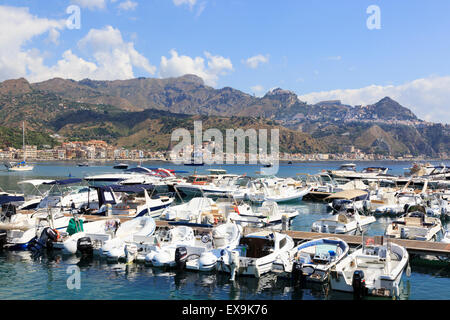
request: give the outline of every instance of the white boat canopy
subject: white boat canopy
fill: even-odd
[[[18,182],[19,185],[24,184],[30,184],[34,186],[35,187],[45,184],[49,184],[53,182],[55,182],[55,180],[39,180],[35,179],[37,180],[27,180]]]
[[[325,199],[325,200],[334,199],[343,199],[350,200],[359,197],[367,195],[367,192],[360,190],[355,189],[353,190],[347,190],[335,193],[326,198]]]

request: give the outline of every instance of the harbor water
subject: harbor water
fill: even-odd
[[[0,299],[5,300],[9,299],[88,300],[165,300],[169,299],[196,300],[255,300],[259,299],[292,300],[314,300],[353,299],[353,295],[331,291],[328,286],[316,285],[309,285],[305,288],[293,287],[288,279],[282,279],[270,274],[263,276],[259,279],[243,277],[238,278],[234,283],[230,282],[228,274],[213,273],[179,272],[168,270],[160,270],[139,264],[109,264],[97,258],[85,260],[75,256],[65,256],[58,252],[35,255],[27,252],[0,252]],[[411,300],[450,300],[450,264],[426,259],[416,259],[411,262],[411,273],[409,277],[404,273],[402,278],[400,299]],[[17,182],[28,179],[47,178],[82,178],[87,175],[115,172],[112,168],[113,163],[93,163],[88,167],[78,167],[76,163],[62,162],[37,163],[33,172],[15,173],[0,171],[0,187],[6,191],[30,192],[18,186]],[[301,201],[280,206],[296,207],[300,213],[293,221],[291,230],[308,231],[314,221],[329,216],[329,212],[324,204]],[[156,168],[161,167],[185,171],[202,173],[211,168],[223,168],[229,173],[244,174],[256,176],[261,167],[249,165],[233,165],[194,167],[178,166],[168,162],[149,162],[141,165]],[[337,168],[342,162],[312,162],[292,163],[281,163],[277,176],[282,177],[294,177],[301,173],[314,174],[324,170]],[[413,163],[381,161],[382,162],[356,162],[358,170],[371,166],[381,166],[390,168],[389,173],[401,175]],[[380,216],[367,232],[371,235],[383,235],[387,224],[393,219]],[[68,285],[72,266],[77,266],[81,272],[79,290]]]

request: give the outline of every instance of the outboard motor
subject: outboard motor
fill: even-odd
[[[84,237],[77,240],[77,250],[83,255],[92,255],[93,253],[93,244],[90,238],[88,237]]]
[[[58,238],[58,232],[53,229],[49,227],[46,227],[41,233],[40,237],[38,238],[36,237],[31,240],[29,244],[29,248],[33,251],[39,251],[45,248],[49,250],[53,248],[53,242],[57,240]]]
[[[356,298],[360,299],[366,295],[367,290],[365,282],[364,273],[362,270],[356,270],[353,275],[352,282],[353,291],[354,295]]]
[[[175,260],[176,266],[178,270],[183,270],[185,267],[187,259],[187,248],[185,247],[177,247],[175,253]]]
[[[303,273],[302,267],[302,263],[296,260],[293,265],[292,268],[291,274],[291,278],[294,284],[298,284],[303,285],[305,282],[305,276]]]

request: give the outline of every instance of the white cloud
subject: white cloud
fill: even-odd
[[[102,9],[106,7],[106,0],[72,0],[72,3],[78,5],[83,8],[87,8],[91,10],[98,9]]]
[[[264,93],[264,87],[260,85],[255,85],[250,88],[255,95],[260,96]]]
[[[128,0],[121,2],[118,6],[119,9],[126,11],[131,10],[135,10],[138,5],[138,3],[134,1]]]
[[[338,99],[347,104],[353,105],[368,104],[372,104],[387,96],[397,101],[402,105],[412,110],[418,117],[428,121],[450,123],[450,76],[433,76],[431,77],[419,79],[396,86],[392,85],[383,86],[377,85],[373,85],[358,89],[341,89],[329,91],[315,92],[299,96],[299,99],[311,103],[316,103],[320,101]]]
[[[251,57],[244,61],[242,62],[244,63],[249,67],[253,69],[255,69],[261,64],[268,63],[269,61],[269,55],[265,55],[259,54],[258,55]]]
[[[47,66],[43,58],[50,54],[32,47],[32,42],[37,36],[47,35],[47,41],[57,44],[60,36],[60,32],[66,27],[66,20],[52,20],[39,18],[30,14],[27,8],[0,6],[0,30],[14,30],[14,32],[0,32],[0,81],[15,78],[24,77],[33,82],[45,80],[55,77],[69,78],[77,80],[88,78],[102,80],[128,79],[134,77],[134,68],[139,68],[151,74],[156,73],[156,67],[151,65],[148,60],[135,49],[133,42],[125,42],[119,30],[109,26],[102,29],[92,29],[83,39],[78,42],[78,48],[84,53],[84,57],[79,57],[71,50],[66,50],[60,59],[53,66]]]
[[[27,47],[35,37],[48,34],[48,39],[52,42],[57,42],[59,38],[59,31],[65,28],[66,20],[52,20],[43,18],[39,18],[30,14],[28,8],[22,8],[6,6],[0,6],[0,30],[11,30],[11,32],[0,32],[0,80],[22,77],[42,61],[39,51],[35,49],[27,49]]]
[[[171,58],[162,57],[160,65],[160,76],[164,78],[181,76],[187,74],[193,74],[203,78],[203,79],[207,85],[215,86],[220,75],[224,75],[233,70],[232,63],[230,59],[219,56],[214,56],[207,52],[204,53],[207,59],[207,67],[205,64],[205,59],[201,57],[192,58],[184,55],[180,56],[175,50],[170,50]]]
[[[191,8],[196,4],[197,0],[173,0],[173,2],[176,6],[187,5]]]

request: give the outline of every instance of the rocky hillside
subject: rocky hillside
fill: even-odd
[[[448,125],[429,125],[420,120],[409,110],[388,97],[368,106],[349,106],[337,101],[327,101],[311,105],[299,100],[295,93],[278,88],[259,98],[229,87],[218,89],[206,86],[200,78],[192,75],[177,78],[159,79],[142,78],[116,81],[93,81],[88,79],[76,81],[57,78],[31,85],[26,79],[10,80],[0,83],[0,126],[17,128],[26,120],[28,129],[46,134],[59,133],[71,139],[104,139],[113,144],[158,149],[167,148],[168,135],[176,128],[191,126],[196,116],[201,116],[207,127],[224,128],[237,128],[238,123],[244,128],[280,128],[282,132],[282,149],[294,152],[343,152],[347,146],[353,145],[363,151],[398,155],[408,153],[434,156],[450,149],[450,129]]]

